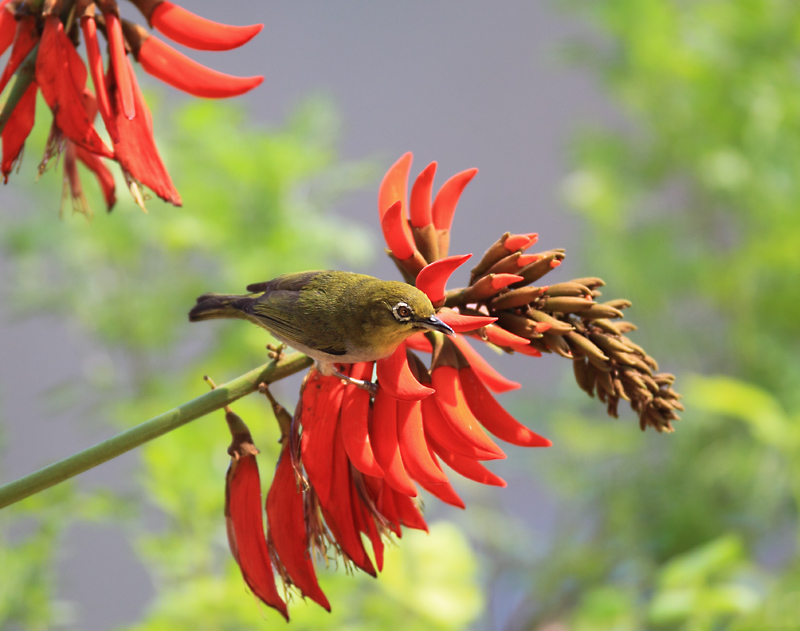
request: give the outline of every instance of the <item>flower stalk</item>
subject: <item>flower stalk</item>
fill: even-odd
[[[22,500],[110,460],[203,416],[225,407],[232,402],[257,390],[261,383],[272,383],[308,368],[313,360],[300,353],[291,353],[276,361],[270,362],[224,384],[205,394],[78,453],[43,468],[24,477],[0,487],[0,509]]]

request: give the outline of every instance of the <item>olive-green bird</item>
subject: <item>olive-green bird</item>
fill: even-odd
[[[272,280],[247,286],[248,295],[226,295],[211,293],[200,296],[189,314],[190,321],[224,318],[236,318],[248,320],[266,329],[278,340],[306,354],[315,360],[318,370],[324,375],[336,375],[365,388],[372,385],[348,378],[336,371],[334,364],[373,361],[390,356],[402,341],[419,331],[436,331],[454,336],[453,330],[436,316],[432,303],[422,291],[404,282],[380,280],[371,276],[341,271],[309,271],[279,276]]]

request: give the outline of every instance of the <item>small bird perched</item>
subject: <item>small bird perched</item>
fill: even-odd
[[[363,388],[372,389],[372,384],[347,377],[336,371],[335,364],[373,361],[387,357],[408,337],[420,331],[435,331],[454,336],[453,330],[436,316],[432,303],[422,291],[404,282],[380,280],[371,276],[341,271],[308,271],[283,275],[269,281],[247,285],[248,295],[227,295],[210,293],[200,296],[189,314],[190,321],[224,318],[236,318],[248,320],[266,329],[277,339],[314,359],[318,370],[324,375],[335,375]]]

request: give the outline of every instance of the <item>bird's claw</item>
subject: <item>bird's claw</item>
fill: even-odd
[[[287,347],[285,344],[281,343],[276,346],[271,344],[267,344],[266,347],[268,351],[268,356],[273,360],[277,362],[282,358],[283,352]]]
[[[356,379],[343,374],[337,371],[333,374],[343,381],[343,382],[351,384],[368,392],[374,397],[377,393],[377,384],[371,381]]]

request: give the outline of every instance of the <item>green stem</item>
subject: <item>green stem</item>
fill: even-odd
[[[189,422],[221,408],[242,397],[255,391],[262,382],[271,383],[307,368],[313,361],[302,353],[292,353],[275,362],[263,365],[201,396],[76,454],[52,464],[24,477],[0,487],[0,509],[44,490],[116,457]]]
[[[0,95],[0,105],[2,105],[2,111],[0,111],[0,132],[1,134],[11,114],[30,85],[34,78],[36,61],[38,53],[39,43],[37,43],[20,65],[9,83]]]

